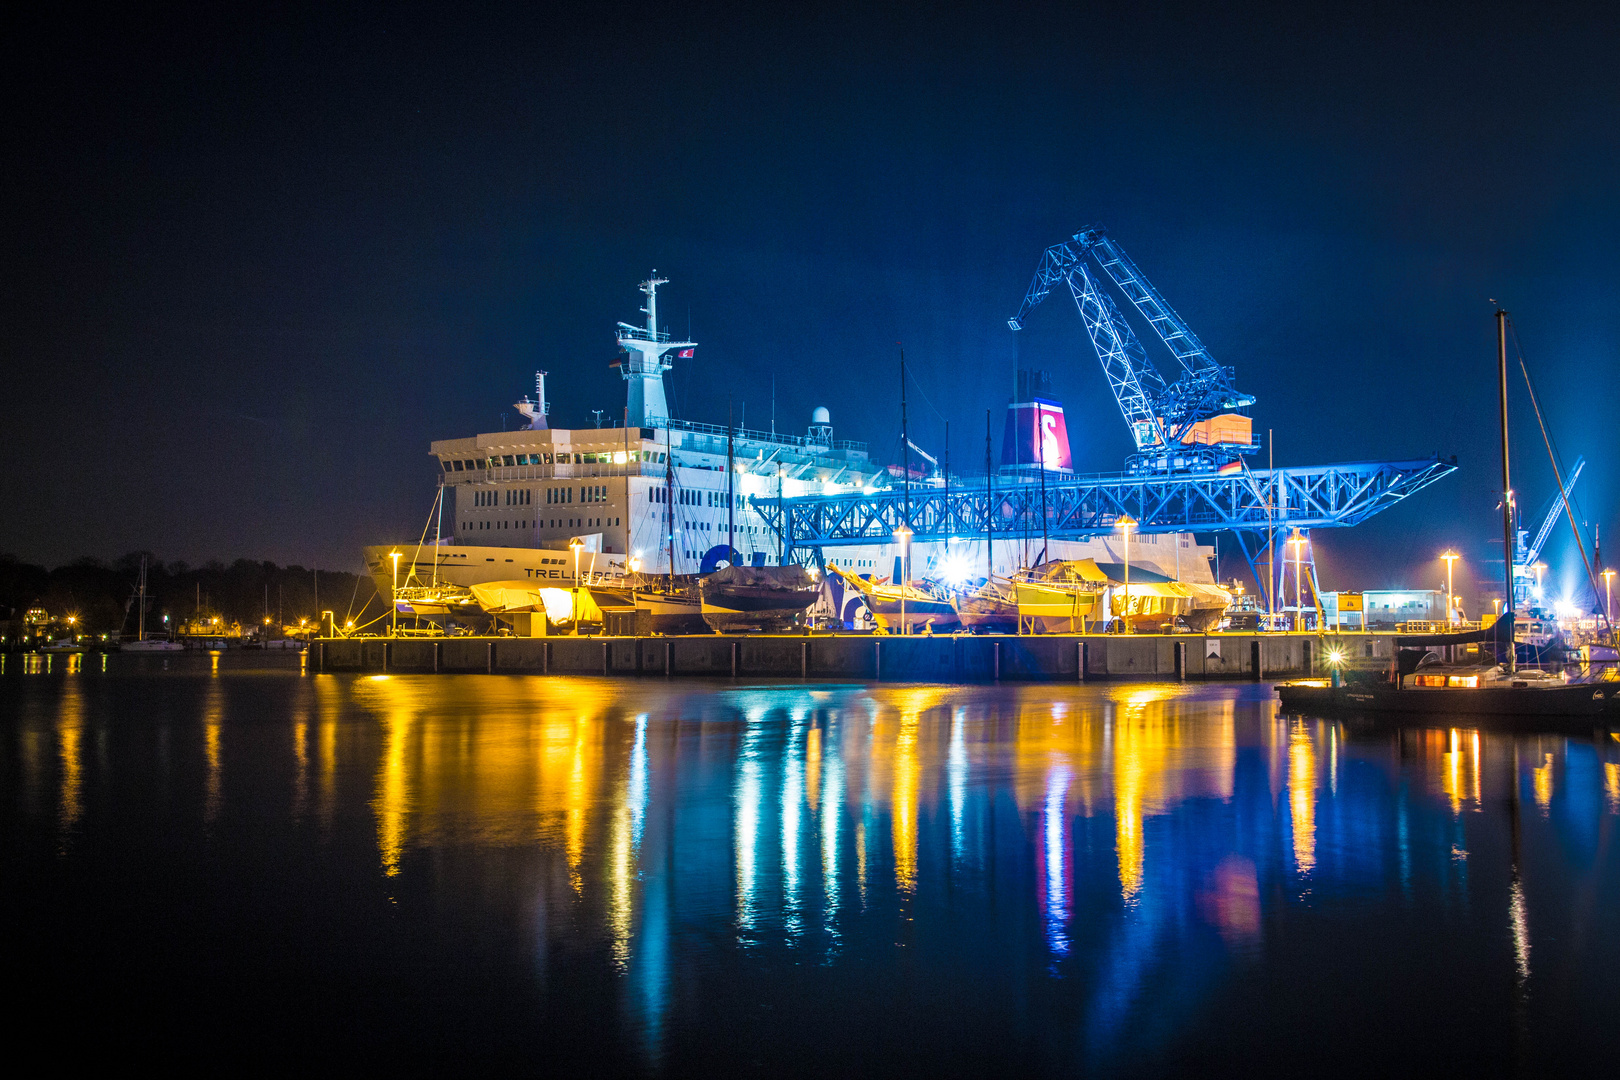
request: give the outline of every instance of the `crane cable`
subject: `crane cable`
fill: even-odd
[[[1591,562],[1584,548],[1584,541],[1575,520],[1556,455],[1537,398],[1515,327],[1509,317],[1508,323],[1513,335],[1515,349],[1531,401],[1555,476],[1555,480],[1574,536],[1595,598],[1597,593],[1596,579]],[[1608,612],[1602,611],[1603,620],[1613,634],[1613,625]]]

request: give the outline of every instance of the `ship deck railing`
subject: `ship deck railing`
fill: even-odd
[[[832,440],[824,442],[804,436],[798,436],[741,427],[728,429],[725,425],[710,424],[670,418],[659,422],[672,429],[719,436],[723,438],[729,434],[736,440],[779,444],[822,453],[852,452],[867,453],[870,445],[864,441],[848,440]]]

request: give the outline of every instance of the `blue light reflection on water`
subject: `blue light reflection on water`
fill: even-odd
[[[1322,1045],[1369,1050],[1358,1034],[1375,1028],[1388,1061],[1430,1061],[1435,1024],[1468,1040],[1447,1060],[1499,1065],[1543,1053],[1597,1061],[1595,1002],[1617,989],[1616,875],[1608,851],[1620,802],[1620,744],[1607,735],[1501,735],[1453,728],[1364,729],[1276,714],[1265,686],[982,687],[616,683],[584,679],[322,676],[282,670],[157,670],[115,661],[109,673],[58,670],[2,683],[8,914],[41,918],[60,936],[94,941],[142,913],[188,911],[145,963],[179,968],[204,938],[225,970],[245,969],[273,943],[291,951],[277,961],[313,1001],[344,1001],[356,969],[374,973],[367,995],[388,1002],[395,978],[480,988],[426,1009],[409,993],[371,1021],[432,1059],[458,1060],[452,1030],[490,1030],[474,1050],[498,1059],[570,1052],[630,1071],[700,1068],[808,1072],[909,1055],[947,1067],[1158,1071],[1263,1050],[1277,1066],[1318,1062]],[[144,866],[128,875],[122,851],[140,851]],[[96,899],[116,880],[119,906]]]

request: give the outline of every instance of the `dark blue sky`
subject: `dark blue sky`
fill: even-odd
[[[1591,458],[1579,496],[1592,519],[1617,524],[1613,440],[1619,290],[1616,17],[1527,5],[1317,9],[1207,5],[1145,9],[741,8],[696,5],[550,10],[405,5],[385,14],[332,16],[325,8],[9,15],[3,314],[10,390],[0,401],[7,447],[0,549],[46,563],[148,547],[168,558],[253,557],[354,567],[360,544],[416,535],[433,496],[428,440],[493,429],[544,366],[560,425],[622,409],[611,325],[636,318],[636,284],[653,266],[670,278],[662,310],[703,347],[670,378],[679,412],[719,421],[730,393],[762,422],[776,377],[778,426],[797,429],[825,403],[841,436],[892,447],[898,421],[895,342],[903,341],[921,387],[911,415],[918,443],[939,447],[948,418],[957,462],[981,459],[985,408],[1002,409],[1018,364],[1054,370],[1081,469],[1117,469],[1129,442],[1072,303],[1055,294],[1019,336],[1006,330],[1042,249],[1087,223],[1103,222],[1250,393],[1282,464],[1457,454],[1462,472],[1359,530],[1317,534],[1325,588],[1435,583],[1448,543],[1476,562],[1489,554],[1496,478],[1491,296],[1512,309],[1563,453]],[[1551,493],[1551,475],[1527,410],[1515,419],[1520,486],[1532,506]]]

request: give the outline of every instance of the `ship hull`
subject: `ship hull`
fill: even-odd
[[[1374,713],[1543,718],[1593,716],[1616,711],[1620,701],[1620,684],[1608,685],[1587,684],[1524,688],[1498,687],[1449,689],[1421,689],[1386,687],[1339,687],[1284,684],[1276,687],[1282,710],[1291,713]]]
[[[749,629],[764,631],[788,629],[798,622],[807,608],[817,600],[819,589],[787,590],[762,587],[727,585],[715,586],[705,583],[702,588],[701,615],[705,623],[716,632],[724,632]]]

